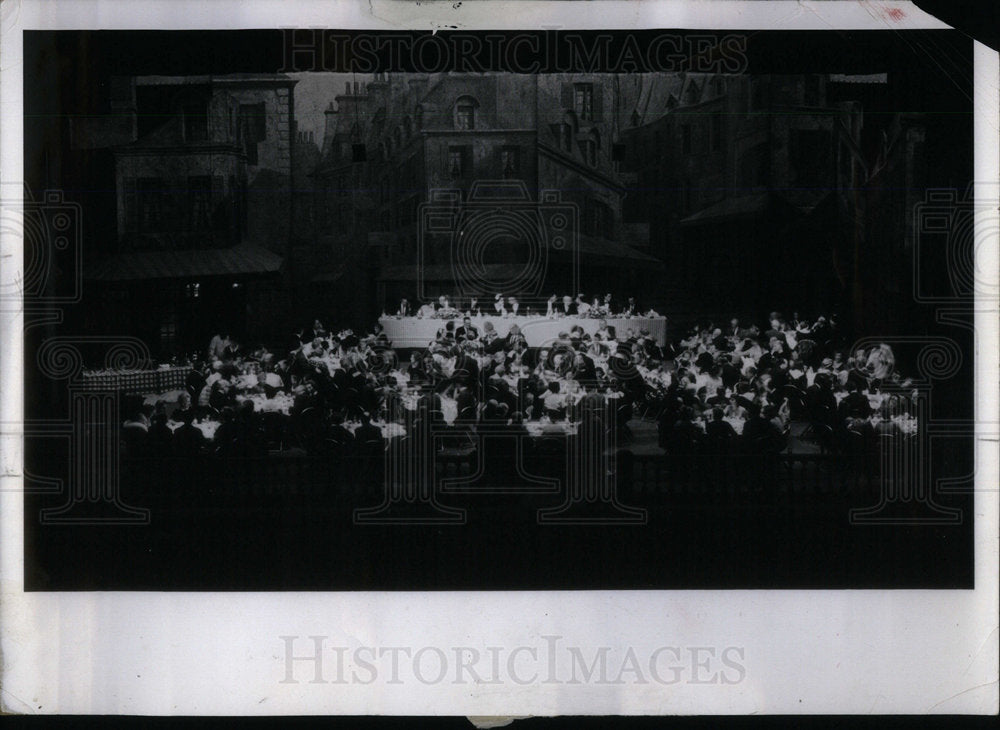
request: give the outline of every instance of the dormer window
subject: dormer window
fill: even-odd
[[[574,110],[578,118],[585,120],[594,120],[594,91],[593,84],[589,83],[574,84]]]
[[[458,99],[455,108],[455,128],[459,130],[474,130],[476,127],[476,111],[477,105],[475,101],[472,97],[465,96]]]

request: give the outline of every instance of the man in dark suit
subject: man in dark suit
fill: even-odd
[[[417,400],[417,413],[419,418],[432,422],[436,422],[440,421],[443,415],[443,406],[441,396],[436,392],[426,392]]]
[[[759,406],[752,402],[748,408],[748,417],[743,429],[742,440],[746,448],[753,451],[767,451],[772,449],[781,437],[781,433],[771,420],[764,417]]]
[[[640,312],[639,306],[635,297],[628,297],[627,303],[623,310],[623,314],[628,315],[638,315]]]
[[[452,379],[456,382],[469,387],[473,387],[478,380],[479,374],[479,364],[476,358],[472,357],[468,352],[463,350],[457,355],[453,370]]]
[[[377,443],[381,444],[384,440],[381,429],[372,424],[368,412],[362,412],[360,415],[361,425],[354,431],[354,439],[357,444],[368,444]]]
[[[153,415],[152,420],[152,424],[149,429],[147,440],[148,453],[152,456],[170,456],[173,450],[172,439],[173,435],[169,428],[166,424],[167,420],[166,414],[162,412],[158,412]]]
[[[712,419],[706,426],[706,435],[709,440],[716,443],[721,442],[726,443],[734,441],[737,437],[737,433],[731,424],[724,420],[724,410],[720,407],[714,407],[712,410]]]
[[[194,411],[185,411],[181,417],[182,425],[173,433],[173,449],[175,455],[187,457],[198,455],[203,451],[205,444],[205,438],[201,431],[193,425]]]
[[[462,326],[455,331],[455,337],[457,341],[466,340],[476,340],[479,336],[478,329],[473,326],[471,318],[465,316]]]
[[[742,363],[738,355],[732,354],[720,356],[719,360],[720,370],[720,376],[725,388],[733,388],[741,377],[741,368],[739,367]]]
[[[838,407],[838,415],[842,418],[852,417],[864,419],[868,418],[871,414],[872,409],[867,396],[861,391],[857,380],[852,380],[849,378],[846,386],[849,392],[841,401]]]
[[[592,386],[596,385],[596,370],[594,360],[581,351],[577,351],[574,356],[573,367],[572,373],[575,380],[580,383],[586,386]]]
[[[235,451],[235,445],[237,433],[237,429],[234,419],[234,412],[231,407],[227,406],[222,409],[221,417],[223,422],[217,428],[213,438],[213,445],[215,453],[221,456],[226,456],[233,455]]]
[[[246,400],[240,406],[239,414],[236,424],[236,452],[243,456],[258,457],[266,455],[267,449],[260,419],[252,401]]]
[[[355,442],[355,436],[344,425],[344,414],[341,410],[333,413],[330,426],[327,431],[326,438],[332,449],[344,451],[348,450]]]
[[[459,389],[456,399],[456,407],[458,418],[463,421],[475,421],[476,412],[478,403],[475,395],[471,387],[464,386]]]

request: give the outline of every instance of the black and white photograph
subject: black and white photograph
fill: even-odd
[[[978,269],[983,247],[996,251],[996,225],[984,232],[979,215],[995,198],[975,173],[975,41],[956,30],[472,29],[458,26],[398,30],[302,27],[196,30],[24,29],[23,36],[23,180],[3,180],[3,225],[23,237],[21,267],[2,297],[24,332],[2,344],[23,351],[23,591],[40,595],[82,592],[306,592],[892,590],[974,591],[985,577],[977,569],[977,372],[984,296],[995,298],[994,273]],[[290,630],[261,651],[289,657],[277,679],[308,682],[312,669],[296,665],[318,637]],[[752,657],[720,643],[710,656],[722,684],[753,679]]]
[[[971,249],[971,75],[943,71],[896,38],[757,34],[636,37],[624,34],[508,34],[505,61],[528,64],[547,48],[553,66],[585,50],[606,66],[668,58],[667,46],[692,52],[679,71],[524,73],[517,69],[411,71],[463,46],[479,50],[461,65],[489,63],[490,44],[477,34],[387,36],[306,31],[297,34],[31,33],[26,35],[25,169],[33,210],[25,222],[69,245],[25,253],[46,266],[43,299],[79,284],[56,323],[48,307],[26,322],[26,418],[51,425],[26,443],[26,468],[42,489],[26,503],[26,583],[32,589],[487,589],[839,587],[971,587],[971,439],[952,427],[972,416],[971,274],[963,268]],[[947,32],[927,33],[955,68],[971,69],[971,41]],[[325,70],[348,58],[361,68],[383,62],[401,67],[368,72]]]

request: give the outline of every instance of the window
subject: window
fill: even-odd
[[[721,78],[716,78],[713,82],[713,92],[715,96],[720,96],[724,95],[725,91],[725,81]]]
[[[137,185],[138,219],[138,231],[149,232],[159,231],[164,221],[166,201],[165,181],[161,178],[140,178]]]
[[[452,178],[459,178],[464,177],[469,174],[470,168],[471,147],[465,146],[451,146],[448,151],[448,171]]]
[[[583,230],[587,235],[609,239],[613,237],[613,217],[611,209],[603,202],[593,199],[585,200],[584,211]]]
[[[694,104],[698,102],[699,93],[696,85],[692,82],[688,87],[685,93],[685,100],[687,104]]]
[[[415,124],[417,132],[423,130],[423,120],[424,112],[422,106],[417,106],[415,112]]]
[[[402,136],[401,128],[397,126],[394,130],[393,135],[393,147],[398,149],[401,146]]]
[[[189,142],[204,141],[208,139],[208,123],[207,112],[205,106],[200,104],[187,104],[183,106],[184,132],[185,141]]]
[[[515,146],[503,146],[500,151],[500,164],[501,174],[503,178],[511,178],[516,177],[520,174],[519,157],[519,149]]]
[[[585,160],[590,166],[597,166],[597,144],[595,140],[591,138],[581,141],[581,146]]]
[[[470,97],[462,97],[456,102],[455,113],[455,128],[461,130],[472,130],[476,128],[475,121],[476,104],[475,100]]]
[[[266,115],[264,102],[256,104],[240,104],[240,121],[248,162],[253,165],[258,165],[258,152],[257,143],[266,139]]]
[[[710,120],[710,148],[712,152],[719,152],[722,148],[722,118],[720,114],[714,114]]]
[[[191,229],[197,231],[209,230],[211,222],[212,180],[210,176],[189,176],[188,181],[189,207],[191,218]]]
[[[197,299],[200,294],[200,283],[188,283],[185,287],[185,297],[189,299]]]
[[[405,117],[403,124],[403,129],[404,139],[409,139],[412,134],[412,125],[410,117]]]
[[[682,133],[682,153],[689,154],[692,152],[692,129],[690,124],[684,124],[681,129]]]
[[[574,84],[574,110],[578,118],[586,120],[594,120],[594,95],[593,84]]]

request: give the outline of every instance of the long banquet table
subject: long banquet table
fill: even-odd
[[[517,323],[529,346],[536,347],[554,342],[560,333],[568,331],[577,324],[588,334],[592,334],[598,330],[601,320],[595,318],[527,316],[507,317],[492,316],[471,317],[474,325],[482,335],[484,322],[490,321],[501,338],[506,336],[511,326]],[[450,320],[429,318],[384,316],[379,319],[387,337],[397,348],[423,348],[434,340],[439,329],[445,328],[447,321],[454,321],[456,329],[462,325],[462,319]],[[630,317],[608,317],[602,320],[615,329],[618,339],[624,339],[631,330],[638,335],[645,330],[661,346],[666,344],[666,318]]]
[[[91,391],[124,391],[129,394],[138,394],[159,393],[184,388],[188,374],[193,370],[190,366],[169,366],[156,369],[143,369],[86,371],[82,373],[79,384],[80,389]]]

